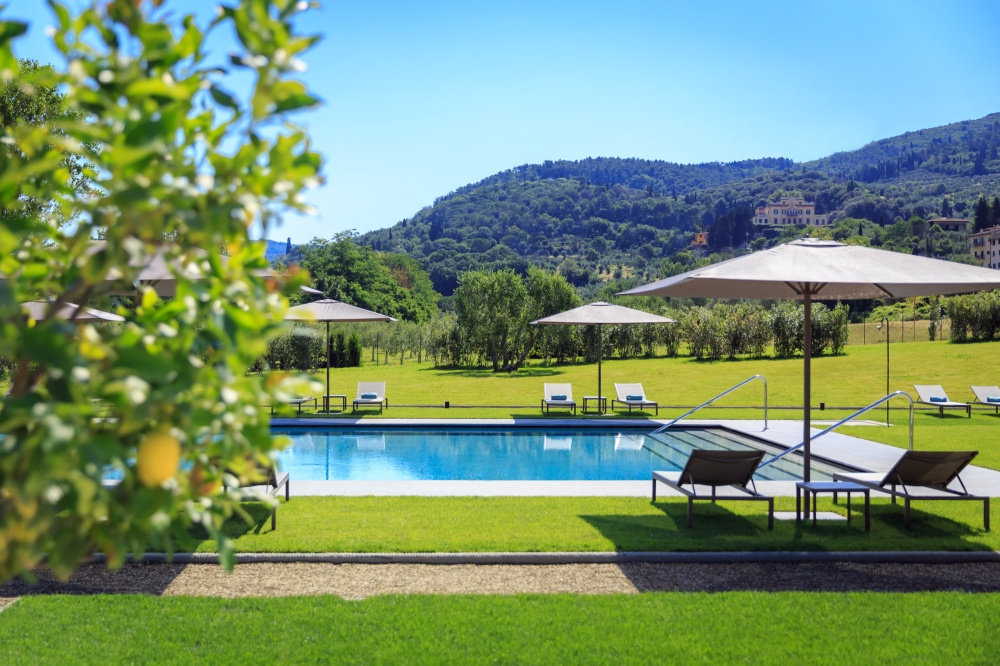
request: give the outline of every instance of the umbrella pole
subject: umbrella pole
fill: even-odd
[[[329,414],[330,368],[331,361],[330,338],[330,323],[328,320],[326,323],[326,340],[325,338],[327,355],[326,372],[326,392],[324,396],[324,411]]]
[[[601,375],[602,349],[602,332],[603,326],[598,324],[598,352],[597,356],[598,362],[598,390],[597,394],[598,398],[598,413],[603,414],[602,408],[601,391],[602,378]]]
[[[811,313],[811,293],[807,285],[803,293],[804,311],[804,401],[803,426],[803,440],[804,460],[803,481],[810,482],[811,454],[811,348],[812,336]]]

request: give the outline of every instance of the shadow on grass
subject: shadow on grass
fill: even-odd
[[[964,410],[945,410],[943,413],[931,410],[926,410],[923,415],[931,417],[938,421],[946,421],[959,419],[964,422],[970,421],[970,417],[966,414]],[[918,414],[920,412],[914,412]]]
[[[61,581],[47,569],[41,568],[33,572],[36,580],[18,577],[0,586],[0,597],[13,597],[38,594],[142,594],[161,595],[173,581],[184,570],[186,565],[168,563],[164,564],[128,563],[117,571],[108,570],[103,563],[81,565],[68,581]],[[222,531],[229,538],[235,540],[243,536],[270,533],[271,509],[261,502],[249,502],[242,505],[251,519],[250,523],[236,515],[225,523]],[[199,544],[212,540],[202,526],[196,526],[189,532],[189,540],[183,547]],[[178,543],[179,552],[185,552]]]
[[[259,535],[271,532],[271,508],[260,502],[245,502],[241,506],[251,518],[249,523],[242,517],[237,515],[232,517],[223,524],[222,533],[227,537],[235,541],[240,538],[249,535]],[[191,537],[200,543],[212,540],[206,530],[202,526],[197,526],[191,530]],[[282,510],[284,501],[278,511],[278,520],[280,524]]]
[[[619,551],[683,552],[790,551],[818,552],[835,551],[993,551],[991,544],[980,541],[983,535],[981,512],[963,512],[962,518],[954,518],[918,508],[916,503],[911,508],[911,529],[905,527],[902,506],[883,501],[871,504],[871,533],[864,532],[863,508],[855,503],[851,521],[820,521],[814,529],[811,521],[775,520],[774,531],[767,530],[766,508],[760,503],[722,501],[715,503],[700,501],[694,504],[693,527],[687,528],[687,502],[671,499],[651,504],[663,515],[581,515],[582,519],[599,531]],[[820,511],[833,511],[846,516],[845,505],[820,501]],[[777,510],[788,510],[779,503]]]
[[[495,372],[490,368],[455,368],[433,367],[420,368],[418,372],[432,372],[441,376],[456,377],[488,378],[493,377],[506,377],[518,379],[528,379],[542,377],[549,377],[563,374],[560,368],[568,366],[547,366],[543,367],[527,366],[510,373],[500,372]]]
[[[629,563],[618,565],[621,571],[639,592],[726,592],[731,591],[800,592],[925,592],[954,591],[992,593],[1000,592],[1000,564],[991,562],[962,564],[944,563],[940,564],[816,562],[812,563],[703,563],[681,564]]]

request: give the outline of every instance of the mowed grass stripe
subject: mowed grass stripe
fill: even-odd
[[[994,623],[1000,608],[1000,595],[956,593],[656,593],[602,596],[389,596],[351,602],[328,596],[273,599],[156,598],[143,596],[27,597],[0,615],[0,663],[301,663],[679,663],[702,662],[778,664],[797,663],[994,663],[1000,639]]]
[[[855,497],[853,522],[820,522],[817,528],[792,521],[775,521],[774,531],[767,531],[766,508],[759,503],[742,502],[696,503],[694,528],[686,528],[686,503],[676,498],[652,503],[646,498],[611,497],[296,497],[279,508],[278,530],[271,531],[268,511],[262,505],[247,505],[257,523],[251,526],[233,518],[225,527],[238,552],[447,552],[772,551],[869,551],[1000,550],[1000,532],[983,532],[981,502],[914,502],[912,530],[904,528],[902,505],[893,505],[887,500],[873,500],[871,534],[863,531],[862,503]],[[820,510],[833,510],[845,515],[845,504],[834,505],[829,497],[820,497]],[[794,498],[776,498],[776,510],[794,511]],[[214,552],[216,542],[205,539],[198,548],[198,552]],[[991,508],[993,524],[1000,524],[1000,510],[994,502]]]

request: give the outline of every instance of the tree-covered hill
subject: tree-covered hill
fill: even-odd
[[[655,278],[663,262],[689,247],[697,231],[709,231],[711,251],[773,243],[752,226],[753,208],[783,196],[802,196],[816,203],[816,213],[827,213],[834,222],[848,218],[865,219],[884,227],[915,216],[927,219],[943,213],[970,219],[980,195],[991,201],[1000,194],[1000,113],[982,119],[908,133],[808,163],[775,158],[720,164],[685,165],[637,159],[602,158],[523,165],[460,188],[392,227],[363,234],[358,241],[379,251],[402,252],[421,262],[439,293],[451,295],[462,272],[473,269],[510,267],[523,273],[530,264],[557,270],[585,292],[615,278]],[[941,247],[916,236],[895,242],[897,249],[927,251],[945,256],[965,253],[962,237],[938,236]]]
[[[1000,173],[1000,112],[977,120],[968,120],[939,127],[915,131],[873,142],[858,150],[839,153],[802,165],[835,177],[869,183],[890,179],[916,171],[953,176],[969,177]]]

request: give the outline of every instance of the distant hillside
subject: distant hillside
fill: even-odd
[[[798,195],[815,202],[817,213],[828,213],[832,221],[855,217],[886,225],[915,216],[933,218],[947,205],[957,216],[969,218],[978,196],[1000,196],[1000,113],[981,119],[913,132],[869,144],[861,149],[801,164],[779,157],[723,164],[684,165],[639,159],[593,158],[521,166],[462,187],[394,226],[362,235],[358,241],[379,250],[406,253],[422,262],[439,292],[450,295],[461,272],[475,268],[511,267],[523,271],[530,263],[558,270],[581,289],[620,277],[655,277],[662,262],[688,247],[696,231],[709,231],[713,251],[744,246],[761,232],[750,227],[754,208],[781,196]],[[948,237],[941,248],[928,244],[932,252],[964,253],[962,237]],[[924,238],[895,239],[897,249],[922,246]],[[872,231],[874,243],[882,240]]]
[[[1000,173],[1000,112],[977,120],[968,120],[939,127],[915,131],[871,143],[858,150],[839,153],[804,164],[805,168],[814,169],[835,177],[869,183],[895,178],[911,172],[949,176],[972,177]]]
[[[289,241],[288,240],[284,241],[266,240],[267,246],[265,252],[265,258],[269,261],[273,261],[277,258],[286,254]]]

